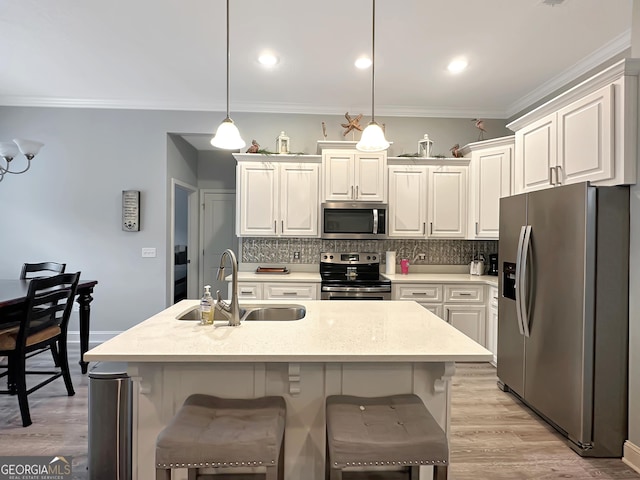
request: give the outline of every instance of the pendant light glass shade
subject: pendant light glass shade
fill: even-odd
[[[235,125],[229,114],[230,109],[229,106],[230,75],[229,62],[230,57],[229,38],[229,0],[226,0],[226,50],[227,54],[226,67],[227,76],[226,77],[226,118],[220,125],[210,143],[215,147],[228,150],[234,150],[243,148],[246,144],[241,137],[238,129]]]
[[[382,129],[375,121],[374,111],[375,103],[375,0],[372,0],[372,56],[371,60],[372,72],[372,85],[371,89],[372,101],[372,120],[365,129],[362,134],[361,139],[356,145],[356,150],[367,152],[376,152],[383,151],[389,148],[390,144],[386,139]]]
[[[238,129],[230,118],[228,116],[220,125],[210,143],[215,147],[222,149],[233,150],[240,149],[246,146],[246,142],[241,137]]]
[[[391,144],[386,139],[383,130],[377,123],[372,121],[368,125],[364,130],[362,134],[361,139],[356,145],[356,149],[360,151],[371,152],[377,152],[387,150]]]

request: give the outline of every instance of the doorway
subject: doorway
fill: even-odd
[[[169,305],[187,298],[198,298],[198,256],[192,254],[198,251],[198,202],[197,187],[172,179],[171,198],[171,239],[170,272]]]
[[[201,190],[202,213],[201,218],[201,227],[202,263],[200,288],[203,289],[204,285],[210,285],[212,294],[215,298],[215,292],[219,290],[223,298],[227,298],[228,287],[225,280],[217,281],[217,273],[222,253],[227,249],[233,249],[239,257],[241,253],[238,249],[238,238],[235,233],[235,210],[236,196],[234,191],[222,190]],[[230,267],[227,263],[226,275],[231,273]]]

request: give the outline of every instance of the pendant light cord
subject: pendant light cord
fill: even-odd
[[[375,4],[376,4],[375,0],[372,0],[372,90],[371,94],[372,100],[372,116],[371,123],[375,122],[374,108],[375,102],[375,16]]]
[[[226,0],[226,46],[227,50],[226,55],[226,90],[227,94],[226,99],[226,118],[229,119],[230,117],[230,107],[229,109],[230,101],[230,67],[229,69],[230,61],[230,48],[229,44],[230,40],[229,16],[229,10],[230,0]]]

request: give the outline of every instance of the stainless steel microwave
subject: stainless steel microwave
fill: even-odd
[[[322,204],[322,238],[331,239],[385,239],[387,234],[387,217],[388,205],[380,203],[356,202],[328,202]]]

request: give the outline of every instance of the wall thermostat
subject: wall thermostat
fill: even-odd
[[[140,231],[140,191],[134,190],[122,191],[122,229],[125,231]]]

